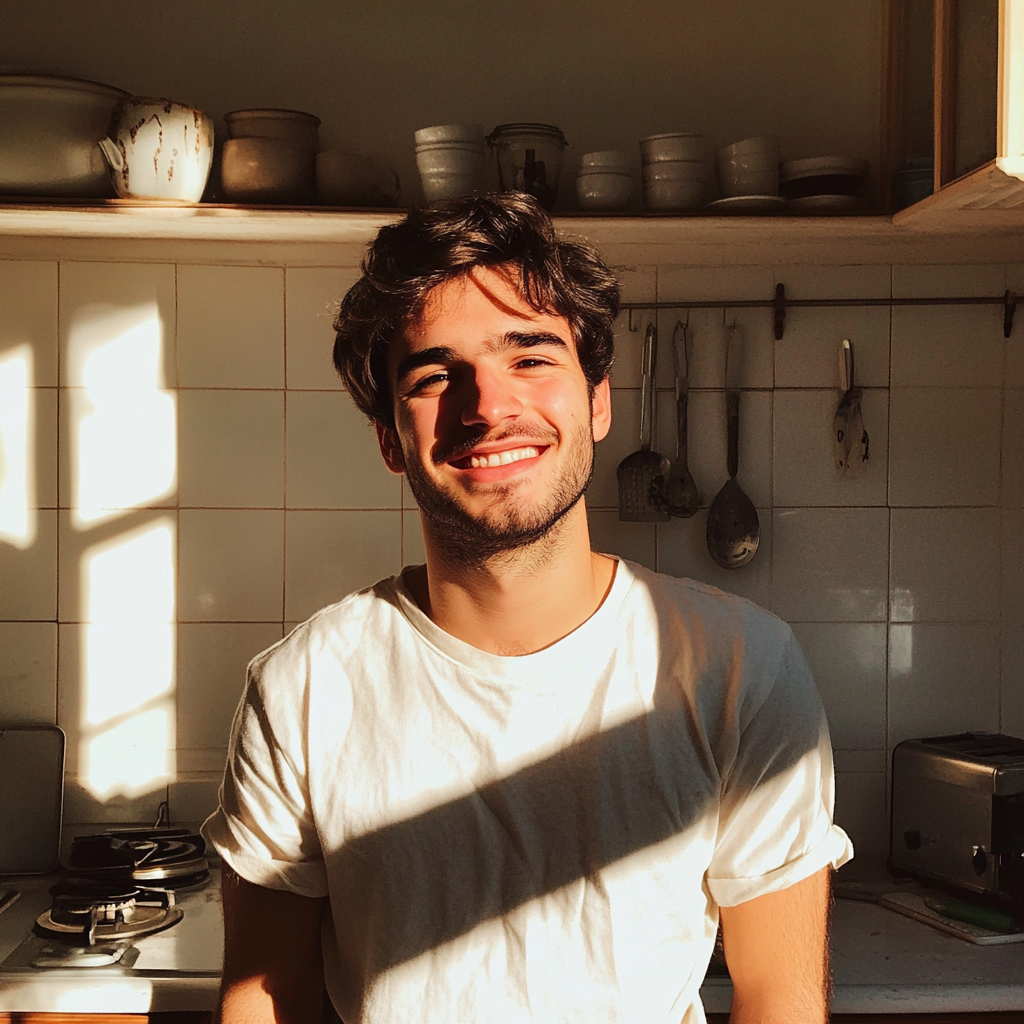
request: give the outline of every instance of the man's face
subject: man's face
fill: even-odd
[[[392,472],[405,472],[421,510],[454,543],[462,542],[481,557],[519,547],[544,535],[580,499],[592,472],[593,443],[606,435],[610,426],[610,394],[607,379],[590,395],[568,322],[564,318],[535,312],[498,270],[477,267],[471,274],[438,287],[430,294],[422,319],[394,340],[389,357],[389,376],[394,402],[396,430],[377,426],[382,455]]]

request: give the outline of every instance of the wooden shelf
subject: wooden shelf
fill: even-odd
[[[1002,172],[994,160],[976,170],[953,181],[929,197],[894,215],[893,224],[898,228],[956,230],[966,228],[984,231],[1018,231],[1024,227],[1024,181]]]
[[[959,183],[893,217],[869,213],[836,217],[788,215],[740,216],[564,213],[553,217],[560,232],[591,241],[613,264],[666,263],[697,265],[820,263],[964,262],[1024,260],[1024,190],[1018,208],[991,183],[1007,177],[993,168],[969,188]],[[87,203],[0,202],[0,258],[136,259],[199,262],[216,261],[297,265],[356,265],[380,226],[400,220],[405,211],[301,207],[252,207],[205,204],[191,206],[98,200]]]

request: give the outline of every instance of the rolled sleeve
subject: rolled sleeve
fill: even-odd
[[[808,666],[791,631],[774,683],[765,700],[741,733],[737,755],[723,787],[715,851],[706,876],[709,890],[719,906],[731,906],[791,886],[828,865],[839,867],[853,856],[852,844],[843,830],[833,823],[834,779],[831,745],[823,709]]]

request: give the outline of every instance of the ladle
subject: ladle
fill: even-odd
[[[755,555],[759,541],[759,520],[753,504],[737,482],[740,390],[730,388],[730,367],[735,329],[735,324],[730,329],[727,343],[726,370],[728,433],[727,465],[729,478],[715,497],[709,510],[706,531],[706,539],[709,552],[717,564],[726,569],[733,570],[745,566]]]
[[[692,342],[687,326],[680,321],[676,323],[672,337],[672,347],[675,378],[676,418],[677,427],[676,448],[676,458],[666,478],[666,497],[671,515],[686,518],[692,517],[698,510],[700,503],[700,495],[694,480],[688,468],[688,444],[687,440],[689,371]]]

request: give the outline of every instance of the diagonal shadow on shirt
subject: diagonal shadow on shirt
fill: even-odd
[[[354,838],[328,856],[332,906],[345,917],[335,922],[343,971],[364,980],[364,993],[372,982],[365,971],[376,975],[467,933],[476,926],[579,879],[594,878],[603,867],[685,831],[705,813],[717,813],[723,800],[733,801],[797,764],[804,754],[819,747],[820,722],[812,707],[795,716],[784,706],[769,710],[771,728],[750,730],[758,739],[729,752],[717,748],[716,734],[736,736],[735,728],[722,728],[722,715],[736,710],[723,692],[713,713],[698,727],[692,700],[677,690],[667,697],[663,688],[649,713],[584,738],[556,754],[426,812]],[[722,779],[722,760],[728,761],[728,779]]]

